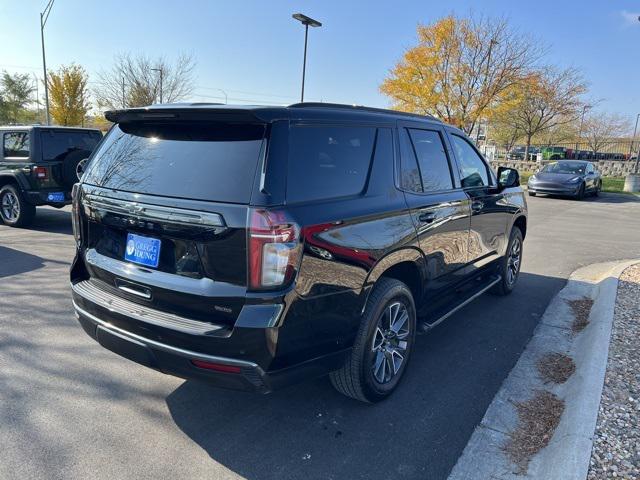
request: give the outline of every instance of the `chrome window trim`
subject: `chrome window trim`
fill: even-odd
[[[83,202],[85,209],[103,211],[123,215],[131,216],[141,220],[156,221],[161,221],[174,224],[187,225],[200,225],[210,227],[225,227],[226,225],[221,215],[213,213],[178,208],[161,206],[137,202],[127,201],[90,194],[83,195]]]
[[[146,268],[142,266],[115,259],[101,254],[94,249],[88,249],[85,253],[85,260],[90,266],[102,269],[122,278],[148,286],[161,288],[178,292],[210,297],[245,295],[246,288],[225,282],[215,281],[209,278],[193,278]]]

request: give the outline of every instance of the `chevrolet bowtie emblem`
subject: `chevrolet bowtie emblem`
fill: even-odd
[[[145,209],[141,206],[137,204],[133,204],[128,207],[129,212],[133,214],[138,214],[142,213]]]

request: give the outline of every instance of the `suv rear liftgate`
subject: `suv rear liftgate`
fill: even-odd
[[[82,254],[71,270],[74,301],[86,331],[104,346],[143,364],[178,375],[193,376],[194,364],[207,379],[218,373],[244,373],[238,376],[220,376],[228,387],[268,389],[262,374],[273,358],[277,333],[253,326],[275,326],[284,304],[267,292],[248,293],[247,282],[255,290],[283,285],[290,273],[282,260],[289,250],[295,254],[298,233],[293,226],[274,225],[273,213],[249,207],[254,181],[260,181],[260,165],[266,150],[266,124],[220,122],[214,126],[210,122],[137,118],[115,126],[96,154],[101,160],[88,165],[81,188],[76,188],[74,208],[77,212],[74,229]],[[247,243],[260,250],[260,255],[248,255]],[[248,272],[248,257],[253,265],[252,274]]]

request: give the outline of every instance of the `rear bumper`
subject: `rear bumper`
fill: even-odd
[[[69,191],[65,191],[61,188],[57,189],[42,190],[30,191],[25,191],[26,200],[30,203],[36,206],[48,205],[60,208],[64,206],[72,203],[71,192]],[[49,193],[60,192],[64,193],[65,202],[53,202],[48,199]]]
[[[183,378],[190,378],[204,380],[217,386],[230,389],[252,391],[266,393],[272,390],[271,383],[262,368],[255,363],[224,357],[213,356],[179,348],[163,343],[148,339],[121,329],[102,320],[81,308],[73,302],[77,318],[85,332],[105,348],[119,355],[135,362],[164,373]],[[202,361],[236,370],[237,372],[229,373],[201,368],[194,365],[193,360]]]
[[[278,370],[266,372],[259,364],[246,360],[225,356],[214,355],[154,340],[119,327],[97,315],[97,310],[91,308],[95,313],[90,312],[83,306],[88,302],[74,293],[73,303],[77,319],[87,334],[105,348],[121,356],[140,364],[167,374],[187,379],[197,379],[221,388],[266,393],[308,379],[319,377],[339,368],[344,362],[351,349],[337,351]],[[196,366],[193,361],[202,361],[217,366],[216,370]]]

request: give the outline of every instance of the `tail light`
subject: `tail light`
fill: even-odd
[[[79,183],[75,183],[72,188],[72,227],[74,238],[77,244],[79,246],[81,241],[80,228],[80,212]]]
[[[33,175],[39,180],[47,180],[48,178],[48,169],[45,167],[41,166],[37,166],[32,169],[32,171]]]
[[[297,224],[290,219],[284,211],[276,210],[251,209],[249,214],[248,247],[249,287],[256,290],[271,289],[286,286],[292,281],[295,276],[299,263],[301,249],[300,238],[300,230]]]

